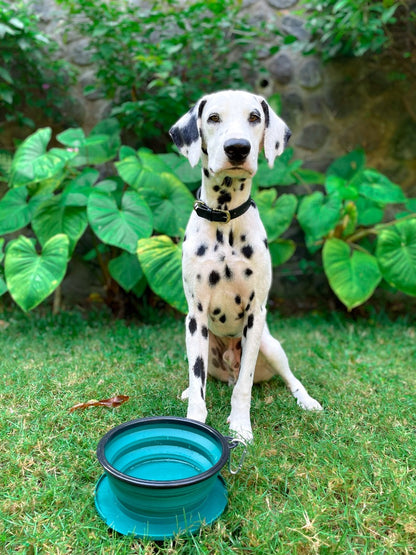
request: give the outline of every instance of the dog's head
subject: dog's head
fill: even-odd
[[[263,147],[268,164],[271,168],[276,157],[282,153],[291,135],[289,128],[273,111],[264,98],[244,91],[233,91],[229,90],[211,94],[204,97],[170,129],[170,135],[181,153],[188,157],[191,166],[196,166],[201,156],[201,152],[206,156],[209,174],[214,175],[221,173],[238,176],[251,176],[256,173],[258,155]]]

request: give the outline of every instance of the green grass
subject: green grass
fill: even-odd
[[[252,416],[255,439],[240,473],[234,477],[224,470],[229,493],[229,507],[217,522],[192,536],[160,543],[144,542],[112,533],[96,513],[93,498],[94,486],[102,471],[94,453],[99,439],[111,427],[137,417],[168,414],[185,416],[186,406],[179,398],[187,383],[183,322],[166,316],[150,326],[135,322],[112,321],[103,314],[84,316],[76,312],[54,317],[14,312],[0,316],[0,379],[0,552],[72,554],[273,553],[416,553],[416,406],[415,393],[416,331],[409,318],[392,322],[385,317],[355,321],[338,314],[280,319],[276,314],[269,317],[271,330],[282,340],[296,374],[326,409],[322,414],[301,411],[278,378],[253,389]],[[224,384],[208,382],[209,423],[226,434],[231,390]],[[78,402],[109,397],[118,394],[130,395],[130,400],[117,409],[96,408],[70,413],[67,409]]]

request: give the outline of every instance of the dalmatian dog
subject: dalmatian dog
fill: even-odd
[[[322,410],[321,405],[309,395],[305,388],[291,371],[285,353],[280,344],[270,333],[266,323],[266,304],[272,276],[271,261],[266,234],[256,206],[250,196],[252,178],[257,170],[259,150],[263,149],[270,168],[276,157],[282,153],[290,136],[290,131],[283,121],[274,113],[264,98],[244,91],[229,90],[206,95],[170,129],[170,134],[180,153],[186,156],[192,166],[202,161],[202,186],[186,229],[183,245],[183,279],[188,308],[186,320],[186,346],[189,365],[189,387],[181,396],[188,401],[187,417],[204,423],[207,416],[205,397],[207,374],[234,385],[231,400],[231,411],[228,421],[232,433],[244,441],[251,441],[253,437],[250,415],[252,383],[270,379],[273,375],[279,374],[301,407],[307,410]]]

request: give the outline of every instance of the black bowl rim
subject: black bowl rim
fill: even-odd
[[[158,417],[148,417],[136,419],[119,425],[108,431],[99,441],[96,452],[98,460],[106,472],[111,476],[131,485],[157,489],[166,489],[177,488],[196,484],[205,480],[217,474],[223,467],[229,458],[230,452],[230,446],[226,437],[216,430],[204,423],[186,418],[169,416],[162,416]],[[108,442],[112,440],[115,436],[129,429],[141,424],[147,424],[151,423],[179,423],[189,427],[198,429],[203,431],[220,442],[222,447],[222,452],[219,460],[209,469],[195,476],[183,479],[162,481],[158,480],[149,480],[132,477],[119,471],[110,464],[105,455],[105,448]]]

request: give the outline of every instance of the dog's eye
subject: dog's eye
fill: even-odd
[[[254,111],[250,113],[248,120],[251,123],[260,123],[261,119],[260,114],[256,111]]]
[[[214,113],[209,116],[207,121],[210,123],[219,123],[221,120],[219,114],[215,113]]]

